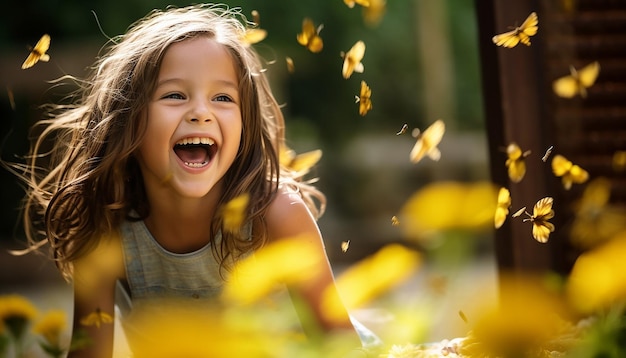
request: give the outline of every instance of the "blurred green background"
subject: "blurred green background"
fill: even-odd
[[[436,180],[477,180],[489,178],[480,83],[476,20],[472,0],[389,0],[381,21],[375,27],[364,23],[361,7],[349,8],[340,0],[240,0],[224,2],[232,7],[239,6],[249,19],[252,9],[260,12],[260,27],[268,31],[267,39],[255,46],[268,62],[268,74],[278,101],[284,105],[289,145],[298,153],[319,148],[325,153],[314,174],[320,178],[318,185],[328,197],[328,210],[320,221],[331,260],[355,260],[390,242],[401,240],[401,234],[390,222],[409,195],[427,183]],[[188,2],[127,0],[77,1],[26,0],[20,3],[20,11],[0,11],[0,111],[1,155],[4,160],[15,161],[28,150],[27,129],[41,116],[40,105],[57,102],[73,88],[54,86],[48,82],[66,74],[84,76],[108,38],[119,35],[133,22],[153,9],[169,5],[184,6]],[[22,240],[19,207],[23,191],[11,174],[2,168],[0,172],[0,244],[15,248]],[[436,163],[427,158],[416,164],[410,164],[409,153],[415,141],[410,134],[412,127],[423,129],[439,118],[445,120],[447,131],[441,144],[442,158]],[[314,55],[296,41],[304,16],[324,26],[320,34],[325,43],[323,51]],[[346,80],[341,75],[342,59],[339,52],[348,50],[358,40],[365,41],[364,74],[356,73]],[[44,32],[51,35],[50,62],[37,64],[29,70],[19,69],[30,49]],[[364,117],[360,117],[354,96],[359,93],[361,79],[372,88],[373,109]],[[291,57],[295,64],[295,73],[287,73],[285,56]],[[350,251],[341,254],[339,242],[351,240]],[[405,135],[395,135],[406,122],[410,129]],[[12,109],[11,94],[16,105]]]

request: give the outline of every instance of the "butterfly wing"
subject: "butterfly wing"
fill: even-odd
[[[344,56],[344,61],[342,69],[342,74],[345,79],[349,78],[358,66],[362,66],[361,61],[363,59],[366,46],[365,46],[364,42],[359,40],[352,47]]]
[[[426,153],[432,160],[437,161],[440,159],[441,153],[437,147],[439,143],[440,143],[445,132],[445,123],[440,119],[431,124],[422,134],[422,137],[426,151]]]
[[[361,116],[365,116],[369,111],[372,107],[371,96],[371,90],[369,86],[367,85],[365,81],[361,81],[361,86],[359,100],[359,113]]]
[[[553,201],[553,197],[545,197],[536,203],[533,209],[533,214],[532,219],[538,221],[544,221],[554,217],[554,212],[552,209]]]
[[[548,222],[533,222],[532,235],[535,240],[541,243],[547,243],[550,233],[554,231],[554,225]]]
[[[513,30],[504,33],[493,36],[492,40],[495,45],[510,48],[514,47],[519,43],[520,39],[518,36],[517,30]]]
[[[50,37],[48,34],[44,34],[37,43],[27,58],[24,62],[21,67],[22,69],[26,69],[31,67],[39,61],[43,61],[45,62],[49,60],[49,55],[46,54],[46,52],[49,48],[50,42]]]
[[[506,219],[509,212],[509,207],[511,203],[510,191],[506,188],[502,187],[499,191],[498,196],[496,209],[494,217],[494,224],[496,229],[501,227]]]
[[[553,172],[555,176],[559,177],[563,176],[571,170],[572,166],[572,162],[567,159],[563,156],[559,154],[558,154],[553,157],[551,164]]]
[[[578,72],[580,85],[587,88],[594,84],[599,74],[600,67],[599,63],[596,61],[588,65],[583,68]]]
[[[322,151],[319,149],[307,152],[298,155],[290,162],[289,168],[295,172],[304,174],[308,172],[314,165],[318,163],[322,156]]]
[[[249,45],[254,44],[260,42],[265,39],[267,35],[267,31],[263,29],[253,28],[255,29],[247,29],[244,34],[243,37],[243,41]]]
[[[322,39],[318,35],[319,30],[315,28],[313,21],[309,18],[304,18],[302,26],[302,32],[297,35],[297,41],[303,46],[307,47],[310,51],[315,53],[321,51],[323,47],[323,43]]]
[[[533,36],[537,33],[538,29],[538,17],[536,13],[532,12],[522,24],[519,28],[520,32],[524,34],[526,37]]]
[[[563,98],[573,98],[576,94],[580,92],[580,85],[577,79],[570,75],[566,75],[557,79],[553,82],[553,90],[556,95]]]

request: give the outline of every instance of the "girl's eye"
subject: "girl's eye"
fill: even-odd
[[[184,96],[182,94],[178,93],[171,93],[164,96],[163,95],[163,99],[180,99],[180,100],[184,99]]]
[[[233,102],[233,100],[230,96],[226,95],[220,95],[214,98],[216,99],[214,100],[218,101],[229,102]]]

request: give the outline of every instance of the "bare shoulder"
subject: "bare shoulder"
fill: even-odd
[[[315,219],[309,210],[299,193],[293,189],[283,186],[279,190],[276,196],[270,205],[266,217],[266,222],[271,241],[282,238],[306,235],[320,236],[319,230]]]

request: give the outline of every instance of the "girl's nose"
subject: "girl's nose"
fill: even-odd
[[[211,121],[213,117],[210,107],[210,104],[206,103],[202,101],[198,100],[193,105],[187,116],[188,121],[193,122],[205,122],[207,123]]]

